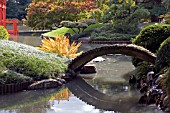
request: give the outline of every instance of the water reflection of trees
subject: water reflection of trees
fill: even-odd
[[[69,101],[69,92],[68,88],[65,87],[63,88],[58,92],[50,97],[49,101],[51,101],[57,99],[58,101],[58,105],[60,101],[61,100],[65,100]]]

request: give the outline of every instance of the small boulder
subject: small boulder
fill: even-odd
[[[62,85],[61,81],[53,79],[48,79],[44,80],[38,81],[28,86],[28,89],[31,90],[43,89],[54,88],[55,88]]]
[[[97,57],[91,61],[95,62],[99,62],[107,60],[101,57]]]
[[[81,69],[80,73],[83,74],[90,74],[98,72],[96,71],[96,67],[95,64],[87,63],[89,64],[87,64]]]

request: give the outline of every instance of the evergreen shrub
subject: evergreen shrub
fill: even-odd
[[[169,67],[170,65],[170,37],[168,38],[163,42],[162,43],[157,53],[156,66],[160,69],[165,67]]]
[[[139,34],[132,40],[132,43],[137,45],[142,46],[154,53],[156,53],[160,46],[162,42],[170,36],[170,25],[166,24],[153,24],[155,25],[151,25],[147,26],[141,30]],[[133,58],[132,61],[133,65],[136,66],[137,66],[140,61],[141,63],[141,60]]]
[[[170,36],[170,25],[166,24],[156,24],[154,25],[150,25],[142,29],[138,35],[137,34],[136,38],[133,39],[132,42],[137,45],[142,46],[151,51],[152,52],[156,53],[158,49],[159,48],[161,43]]]
[[[104,31],[102,32],[93,32],[91,35],[91,39],[92,37],[91,41],[129,41],[137,35],[125,34],[117,33],[113,33],[109,31],[105,32]]]

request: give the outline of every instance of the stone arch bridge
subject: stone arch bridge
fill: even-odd
[[[68,66],[68,70],[66,72],[65,77],[68,78],[74,78],[77,74],[75,73],[79,72],[82,67],[90,61],[99,56],[110,54],[122,54],[130,56],[133,56],[142,60],[149,62],[153,64],[155,64],[155,60],[156,58],[155,54],[152,53],[148,50],[140,46],[135,45],[131,44],[115,44],[111,46],[105,46],[98,48],[93,49],[86,52],[85,52],[70,62]]]

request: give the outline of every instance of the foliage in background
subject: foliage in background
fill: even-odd
[[[98,7],[87,12],[86,10],[86,14],[87,18],[95,19],[97,22],[101,22],[102,23],[103,22],[102,19],[103,16],[105,11],[110,7],[112,3],[111,0],[94,0],[95,4],[95,5]]]
[[[61,26],[66,27],[72,29],[72,31],[76,34],[80,34],[78,33],[84,32],[87,27],[93,24],[96,24],[96,21],[93,19],[86,19],[84,20],[80,20],[76,22],[68,21],[62,21],[60,24]]]
[[[164,18],[166,23],[166,24],[170,24],[170,12],[165,13],[167,14],[161,15],[160,14],[159,18]]]
[[[115,30],[113,31],[117,33],[132,34],[137,34],[139,31],[138,25],[141,21],[143,19],[148,18],[148,17],[150,14],[147,9],[140,8],[139,6],[133,5],[133,2],[128,2],[130,3],[123,2],[122,4],[118,3],[120,4],[113,4],[105,13],[103,17],[103,21],[106,22],[111,22],[113,24],[113,28],[111,29]]]
[[[103,32],[105,31],[101,32],[100,31],[96,32],[98,31],[94,32],[91,34],[91,41],[98,41],[96,40],[103,41],[132,41],[130,40],[136,36],[136,35],[125,34],[115,33],[114,33],[110,31]]]
[[[55,30],[48,32],[44,34],[43,35],[43,36],[48,37],[54,37],[58,35],[65,35],[67,33],[71,33],[69,34],[73,35],[76,33],[70,28],[62,27],[60,28],[59,28]],[[85,30],[86,31],[92,30],[93,29],[102,27],[106,25],[107,24],[103,24],[95,23],[97,24],[92,24],[88,26]],[[77,32],[78,32],[78,29],[73,29]],[[81,36],[81,33],[80,34]]]
[[[78,0],[75,2],[82,2],[80,3],[86,2],[87,5],[91,6],[94,4],[95,4],[96,8],[88,11],[84,11],[79,13],[80,18],[86,18],[84,17],[96,19],[96,21],[98,21],[102,22],[101,18],[104,14],[105,11],[113,4],[130,3],[130,2],[137,6],[140,6],[146,8],[144,9],[148,9],[151,14],[151,16],[150,17],[152,22],[158,22],[158,16],[164,14],[165,14],[169,11],[170,7],[170,1],[168,0],[93,0],[93,3],[93,4],[88,4],[89,2],[89,1],[92,2],[92,0]],[[59,6],[64,6],[62,5],[66,2],[73,2],[74,0],[7,0],[7,18],[16,18],[20,20],[21,20],[24,18],[25,18],[27,11],[26,13],[25,7],[26,9],[31,2],[32,1],[32,3],[38,4],[38,2],[57,2],[58,7]]]
[[[147,1],[143,0],[139,1],[141,0],[136,0],[139,2],[136,4],[140,5],[140,6],[145,8],[148,9],[149,13],[150,11],[150,16],[151,22],[158,22],[159,21],[159,17],[158,19],[159,15],[161,15],[167,13],[167,12],[169,9],[170,8],[166,7],[170,5],[168,4],[164,1],[169,1],[167,0],[148,0],[150,1],[146,0]]]
[[[5,26],[0,26],[0,40],[7,40],[9,37],[9,35],[7,31],[4,27]]]
[[[170,37],[168,38],[164,41],[162,43],[157,53],[156,65],[158,68],[159,69],[166,67],[170,67]]]
[[[64,27],[66,27],[72,29],[72,32],[73,30],[75,34],[78,34],[84,31],[88,26],[86,23],[76,22],[66,21],[62,21],[60,24]],[[75,28],[79,30],[78,31],[74,30]]]
[[[62,1],[50,0],[46,0],[44,1],[32,1],[32,2],[29,6],[27,10],[27,15],[25,20],[25,24],[33,28],[34,29],[51,29],[55,26],[57,26],[61,23],[60,22],[65,20],[68,21],[75,21],[79,20],[83,18],[86,18],[85,12],[96,8],[94,2],[95,1],[89,0],[85,0],[84,2],[78,1]]]
[[[39,47],[37,47],[38,49],[48,52],[56,53],[62,56],[69,58],[75,58],[81,54],[82,52],[77,53],[77,51],[79,47],[82,44],[80,43],[76,44],[74,41],[70,46],[70,42],[68,38],[67,37],[58,35],[59,36],[57,36],[53,39],[49,38],[49,39],[44,38],[42,41],[42,45]]]
[[[6,16],[8,18],[13,18],[21,20],[24,18],[25,18],[26,14],[26,10],[25,10],[28,6],[31,1],[32,0],[7,0],[7,2],[6,7],[7,5],[6,13],[7,11]]]

